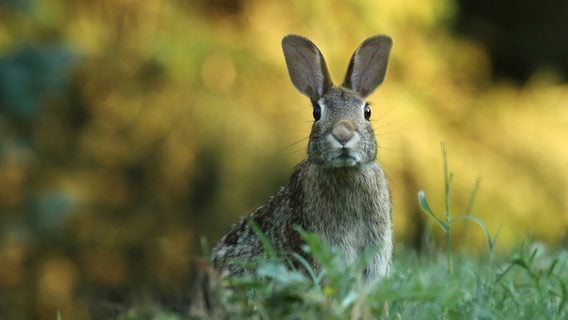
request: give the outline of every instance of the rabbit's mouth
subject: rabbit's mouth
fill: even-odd
[[[357,156],[353,154],[347,149],[343,148],[340,152],[340,154],[332,158],[329,162],[329,164],[333,167],[352,167],[357,165],[360,161]]]

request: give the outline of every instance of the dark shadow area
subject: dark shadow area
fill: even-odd
[[[568,73],[568,0],[544,0],[536,2],[527,2],[511,0],[494,1],[488,0],[457,0],[458,12],[455,21],[455,30],[459,35],[468,37],[481,42],[488,49],[493,69],[493,77],[498,78],[509,78],[521,83],[525,82],[534,72],[541,70],[556,70],[566,81]]]

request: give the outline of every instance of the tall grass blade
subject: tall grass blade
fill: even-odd
[[[427,201],[426,196],[424,191],[419,191],[418,194],[418,202],[420,207],[423,212],[433,220],[442,228],[444,232],[447,232],[448,227],[444,221],[437,217],[429,205]]]

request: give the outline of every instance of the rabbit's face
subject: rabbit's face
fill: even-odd
[[[370,94],[383,82],[386,72],[392,41],[390,37],[382,35],[373,36],[367,39],[356,49],[351,58],[343,84],[334,87],[323,56],[315,44],[306,38],[296,35],[287,35],[282,41],[283,50],[290,77],[295,87],[310,99],[314,108],[314,122],[310,136],[308,148],[308,160],[330,168],[347,167],[352,167],[371,162],[376,159],[377,147],[373,131],[369,122],[370,109],[364,98]]]
[[[314,105],[314,115],[315,121],[312,127],[308,148],[308,160],[323,166],[332,168],[351,167],[375,161],[377,149],[374,133],[369,121],[370,111],[368,104],[361,96],[350,90],[339,87],[333,87],[321,98]]]

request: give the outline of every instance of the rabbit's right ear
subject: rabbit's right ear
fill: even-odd
[[[365,97],[372,93],[383,81],[386,73],[389,55],[393,43],[390,37],[383,35],[379,35],[369,38],[364,41],[354,53],[351,59],[346,76],[344,81],[343,86],[352,90],[358,93],[363,97]]]
[[[320,99],[332,85],[331,79],[323,56],[315,44],[306,38],[296,35],[291,34],[284,37],[282,41],[282,46],[289,74],[292,82],[299,91],[310,98],[314,102]]]

